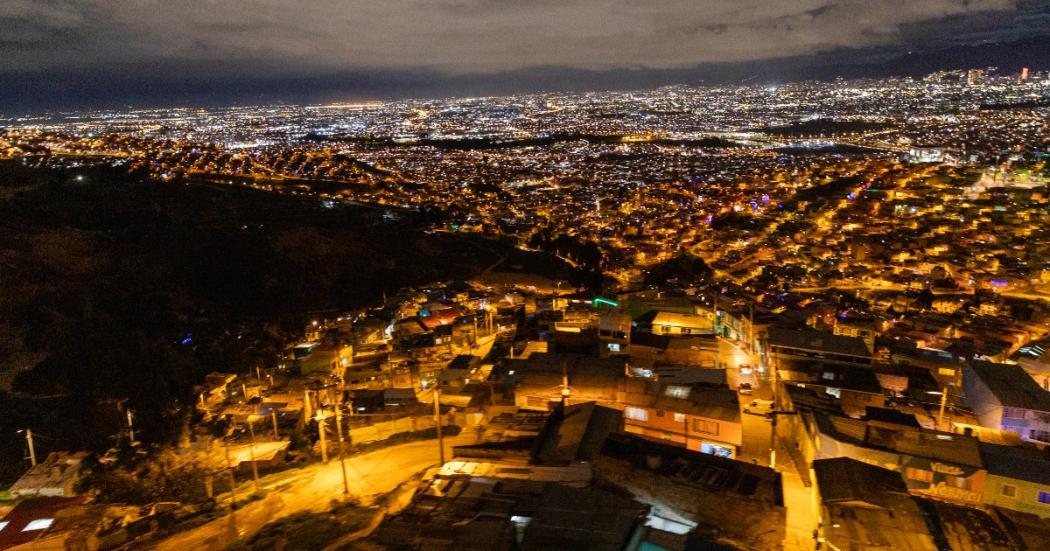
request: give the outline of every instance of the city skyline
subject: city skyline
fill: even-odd
[[[403,0],[394,2],[254,0],[10,0],[0,3],[0,478],[0,550],[399,551],[602,551],[1035,550],[1050,542],[1050,2],[1043,0]]]

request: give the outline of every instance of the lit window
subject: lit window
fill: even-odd
[[[687,386],[675,385],[668,385],[665,390],[665,395],[669,397],[685,399],[689,397],[691,390],[691,388]]]
[[[1017,489],[1015,485],[1005,484],[1001,488],[1001,495],[1008,497],[1016,497],[1016,493]]]
[[[674,416],[674,421],[678,423],[684,423],[686,419],[686,418],[685,414],[679,413],[675,413]]]
[[[630,406],[625,407],[625,417],[629,419],[647,422],[649,417],[647,409],[636,407]]]
[[[53,518],[45,518],[41,519],[37,519],[30,522],[23,528],[22,532],[30,531],[41,530],[49,528],[53,522]]]
[[[1041,503],[1050,504],[1050,492],[1043,491],[1039,491],[1037,499]]]
[[[933,479],[933,472],[921,469],[910,467],[905,467],[905,475],[907,479],[921,482],[932,483]]]

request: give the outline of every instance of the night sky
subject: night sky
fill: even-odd
[[[327,101],[433,95],[476,95],[519,91],[627,88],[676,83],[752,81],[831,77],[835,71],[851,76],[882,76],[886,71],[949,68],[1005,57],[1001,63],[1038,61],[1050,36],[1050,2],[1041,0],[390,0],[3,0],[0,4],[0,112],[88,106],[250,103],[265,101]],[[900,56],[910,57],[910,64],[897,62]]]

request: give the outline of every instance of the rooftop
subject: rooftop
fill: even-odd
[[[769,342],[771,346],[776,346],[866,358],[870,358],[870,353],[862,338],[852,337],[832,334],[827,332],[807,330],[796,330],[777,327],[770,327],[769,332]]]
[[[998,364],[982,361],[972,361],[967,364],[975,375],[982,381],[1001,404],[1006,407],[1012,407],[1045,412],[1050,412],[1050,392],[1043,389],[1017,364]]]

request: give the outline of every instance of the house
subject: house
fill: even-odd
[[[899,473],[850,458],[818,459],[813,462],[817,500],[820,505],[821,535],[829,544],[829,549],[865,549],[882,547],[897,550],[932,551],[939,550],[918,502],[910,495]]]
[[[1050,393],[1039,386],[1025,371],[1021,366],[1014,364],[999,364],[974,360],[964,364],[963,381],[963,392],[970,407],[983,427],[1018,433],[1023,440],[1045,444],[1050,442]]]
[[[770,327],[768,331],[768,347],[771,364],[780,369],[788,369],[798,364],[819,363],[827,364],[832,363],[866,366],[872,364],[872,354],[862,338],[834,334],[821,331],[788,329],[779,327]]]
[[[651,506],[650,525],[655,520],[687,531],[692,527],[699,527],[698,531],[717,533],[720,541],[739,549],[779,549],[784,539],[786,516],[783,499],[781,475],[772,469],[740,461],[694,451],[630,434],[609,435],[598,454],[592,460],[596,482],[628,491],[636,500]]]
[[[881,407],[885,405],[885,395],[879,379],[872,370],[856,366],[831,364],[823,365],[808,365],[809,371],[781,371],[781,381],[785,384],[802,384],[839,399],[843,412],[852,417],[860,417],[864,415],[867,407]]]
[[[13,496],[21,498],[40,497],[72,497],[77,495],[74,488],[80,478],[82,462],[89,456],[88,452],[51,452],[45,460],[32,467],[8,489]]]
[[[514,372],[517,382],[515,390],[515,405],[523,409],[546,411],[550,410],[551,403],[560,403],[564,397],[567,403],[594,401],[602,405],[619,408],[623,398],[626,366],[625,358],[621,356],[599,358],[577,354],[551,353],[533,353],[526,359],[505,361],[506,373]],[[567,382],[569,388],[562,386]]]
[[[1043,518],[1050,518],[1050,457],[1045,450],[1016,446],[1004,446],[982,443],[980,447],[981,455],[988,473],[984,499],[985,504],[1036,515]]]
[[[96,534],[101,523],[104,508],[85,505],[87,498],[81,497],[43,497],[22,500],[0,518],[0,550],[13,549],[97,549],[100,545]]]
[[[660,365],[686,365],[710,368],[716,367],[718,355],[718,341],[714,335],[670,336],[646,333],[635,333],[631,338],[630,361],[631,366],[643,367],[651,370]]]
[[[914,367],[926,369],[937,382],[941,388],[951,385],[958,385],[961,375],[961,364],[951,352],[929,348],[918,347],[913,344],[894,342],[891,348],[891,360],[894,365],[904,367]]]
[[[317,375],[325,375],[337,377],[341,377],[347,366],[352,363],[353,355],[353,347],[336,343],[328,343],[314,346],[309,354],[298,362],[301,372],[304,376]]]
[[[875,338],[888,329],[890,323],[880,318],[871,317],[848,316],[844,314],[840,317],[836,317],[833,329],[833,333],[836,335],[859,338],[867,345],[869,351],[873,352],[874,348]]]
[[[600,489],[582,488],[561,484],[516,478],[496,478],[458,474],[449,476],[440,475],[425,483],[412,499],[411,503],[397,514],[386,518],[364,542],[379,548],[398,548],[479,551],[538,551],[552,549],[590,549],[596,551],[636,550],[645,531],[642,525],[649,508],[630,497]]]
[[[620,354],[627,354],[631,336],[631,318],[629,314],[615,311],[607,311],[602,313],[599,320],[598,333],[600,344],[600,354],[604,356]]]
[[[861,420],[813,411],[800,411],[797,417],[803,425],[797,437],[802,455],[807,461],[845,457],[852,458],[901,473],[910,492],[970,504],[982,504],[987,472],[983,466],[977,440],[973,437],[906,426],[874,420]]]
[[[654,382],[643,380],[632,380],[627,382],[624,404],[624,431],[631,433],[676,444],[692,450],[728,458],[735,458],[742,443],[742,427],[737,393],[724,386]]]
[[[958,505],[910,494],[899,473],[850,458],[819,459],[813,462],[817,500],[821,507],[819,536],[828,543],[829,549],[887,549],[917,551],[933,551],[943,549],[1011,550],[1017,548],[1015,541],[1005,530],[1000,520],[977,508]]]
[[[651,324],[651,333],[659,335],[669,335],[673,336],[686,335],[713,334],[715,330],[714,322],[705,315],[660,311],[653,318]]]

